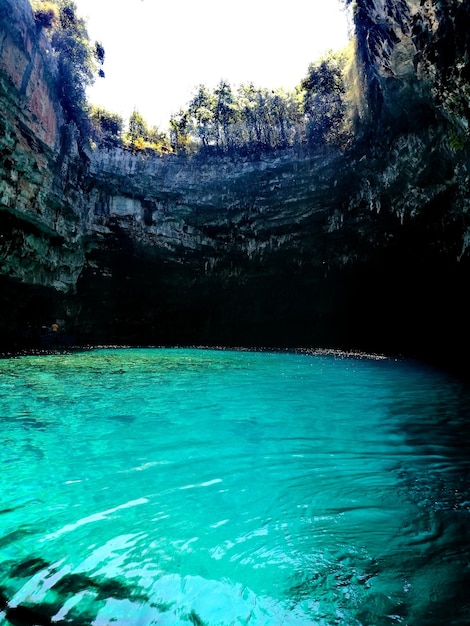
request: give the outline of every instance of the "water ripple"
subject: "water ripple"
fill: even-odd
[[[108,350],[0,361],[0,447],[2,506],[0,513],[0,619],[8,623],[62,623],[93,626],[115,624],[232,626],[236,624],[258,625],[427,626],[434,624],[468,624],[470,576],[469,390],[465,385],[417,364],[349,355],[238,352],[207,350]]]

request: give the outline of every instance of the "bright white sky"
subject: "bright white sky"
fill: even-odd
[[[201,83],[213,88],[223,78],[235,87],[244,82],[251,82],[260,87],[293,89],[306,74],[309,63],[316,60],[328,49],[341,49],[348,42],[348,22],[341,0],[75,0],[79,13],[87,19],[89,36],[93,40],[100,40],[105,50],[104,79],[98,79],[88,93],[90,102],[122,115],[126,122],[134,109],[138,110],[149,124],[166,131],[170,117],[189,102],[196,87]]]

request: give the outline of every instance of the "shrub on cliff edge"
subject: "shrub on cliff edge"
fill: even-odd
[[[41,28],[49,29],[53,28],[57,25],[59,18],[59,11],[57,7],[53,2],[45,1],[31,3],[34,11],[35,23]]]

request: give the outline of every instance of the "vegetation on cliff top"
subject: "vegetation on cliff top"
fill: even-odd
[[[298,145],[310,147],[327,144],[345,146],[351,138],[351,119],[349,115],[346,97],[346,70],[348,62],[348,50],[336,53],[330,52],[323,58],[309,66],[307,74],[294,91],[272,90],[258,87],[251,83],[243,84],[234,90],[227,81],[221,80],[214,90],[200,85],[187,107],[180,110],[170,121],[170,136],[172,148],[178,151],[197,146],[207,151],[226,152],[238,152],[251,154]]]
[[[103,71],[104,51],[101,43],[89,41],[85,20],[79,16],[74,0],[30,0],[38,29],[47,32],[57,69],[57,91],[67,119],[76,123],[83,137],[97,144],[120,146],[138,152],[177,153],[203,153],[254,155],[269,151],[295,147],[309,150],[328,145],[343,149],[350,145],[358,128],[359,118],[363,123],[361,133],[374,121],[367,112],[374,111],[378,124],[382,114],[384,81],[373,75],[367,76],[367,66],[373,67],[371,57],[376,49],[393,43],[394,32],[381,23],[373,24],[367,9],[367,0],[343,0],[345,4],[353,4],[357,39],[342,51],[329,53],[309,66],[307,73],[293,91],[271,90],[248,83],[234,86],[222,79],[214,89],[200,84],[190,101],[171,117],[167,131],[148,125],[137,109],[126,123],[118,114],[88,104],[86,90]],[[468,142],[469,132],[467,38],[461,36],[454,41],[452,26],[455,20],[466,20],[469,9],[457,3],[455,7],[440,13],[441,26],[423,25],[413,17],[411,38],[418,52],[414,61],[419,64],[421,96],[415,117],[407,101],[399,102],[400,95],[393,88],[394,79],[393,72],[387,86],[392,98],[388,124],[398,129],[402,117],[410,128],[426,122],[426,115],[434,116],[437,105],[450,124],[449,139],[451,149],[462,149]],[[460,61],[452,66],[452,81],[459,89],[448,89],[448,79],[446,60],[454,50]],[[429,70],[428,63],[434,63],[437,73]],[[424,12],[420,19],[432,19]]]
[[[349,69],[351,62],[351,48],[338,52],[330,52],[318,61],[310,64],[308,71],[295,90],[287,91],[282,89],[272,90],[246,83],[234,88],[229,82],[223,80],[213,89],[200,85],[187,105],[179,110],[170,120],[168,133],[149,126],[138,111],[134,111],[130,117],[126,132],[123,118],[100,107],[90,107],[90,117],[93,127],[92,138],[97,144],[120,145],[133,150],[155,150],[159,152],[190,153],[201,151],[208,153],[235,153],[245,155],[254,155],[268,151],[298,146],[309,149],[323,145],[333,145],[341,148],[347,146],[353,135],[353,117],[349,97]]]
[[[50,40],[58,71],[58,95],[68,121],[75,122],[84,137],[90,137],[95,144],[116,145],[135,151],[155,151],[159,153],[191,153],[199,151],[214,153],[233,153],[249,155],[296,146],[311,148],[329,144],[344,148],[351,140],[353,132],[353,117],[348,95],[350,91],[348,73],[353,53],[352,47],[337,53],[331,52],[309,66],[307,73],[294,91],[265,89],[248,82],[235,87],[223,79],[213,90],[200,84],[189,103],[170,118],[168,131],[162,132],[156,127],[150,127],[137,110],[132,113],[126,127],[124,120],[120,116],[101,107],[91,106],[87,103],[86,89],[98,75],[104,76],[101,66],[104,60],[104,50],[101,44],[90,42],[86,27],[86,21],[77,14],[77,8],[73,0],[31,0],[37,27],[45,31]]]

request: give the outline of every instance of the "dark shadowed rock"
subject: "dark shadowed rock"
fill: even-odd
[[[345,152],[326,148],[308,153],[291,150],[268,153],[262,158],[134,154],[118,148],[89,149],[74,126],[67,125],[53,92],[45,39],[34,28],[28,0],[5,0],[1,11],[0,102],[3,113],[0,122],[0,343],[3,350],[29,348],[41,344],[41,327],[59,318],[68,343],[183,344],[333,347],[404,354],[433,359],[450,366],[469,347],[467,321],[470,311],[466,296],[470,259],[468,124],[468,3],[412,0],[356,1],[354,11],[357,45],[356,67],[358,135]]]

